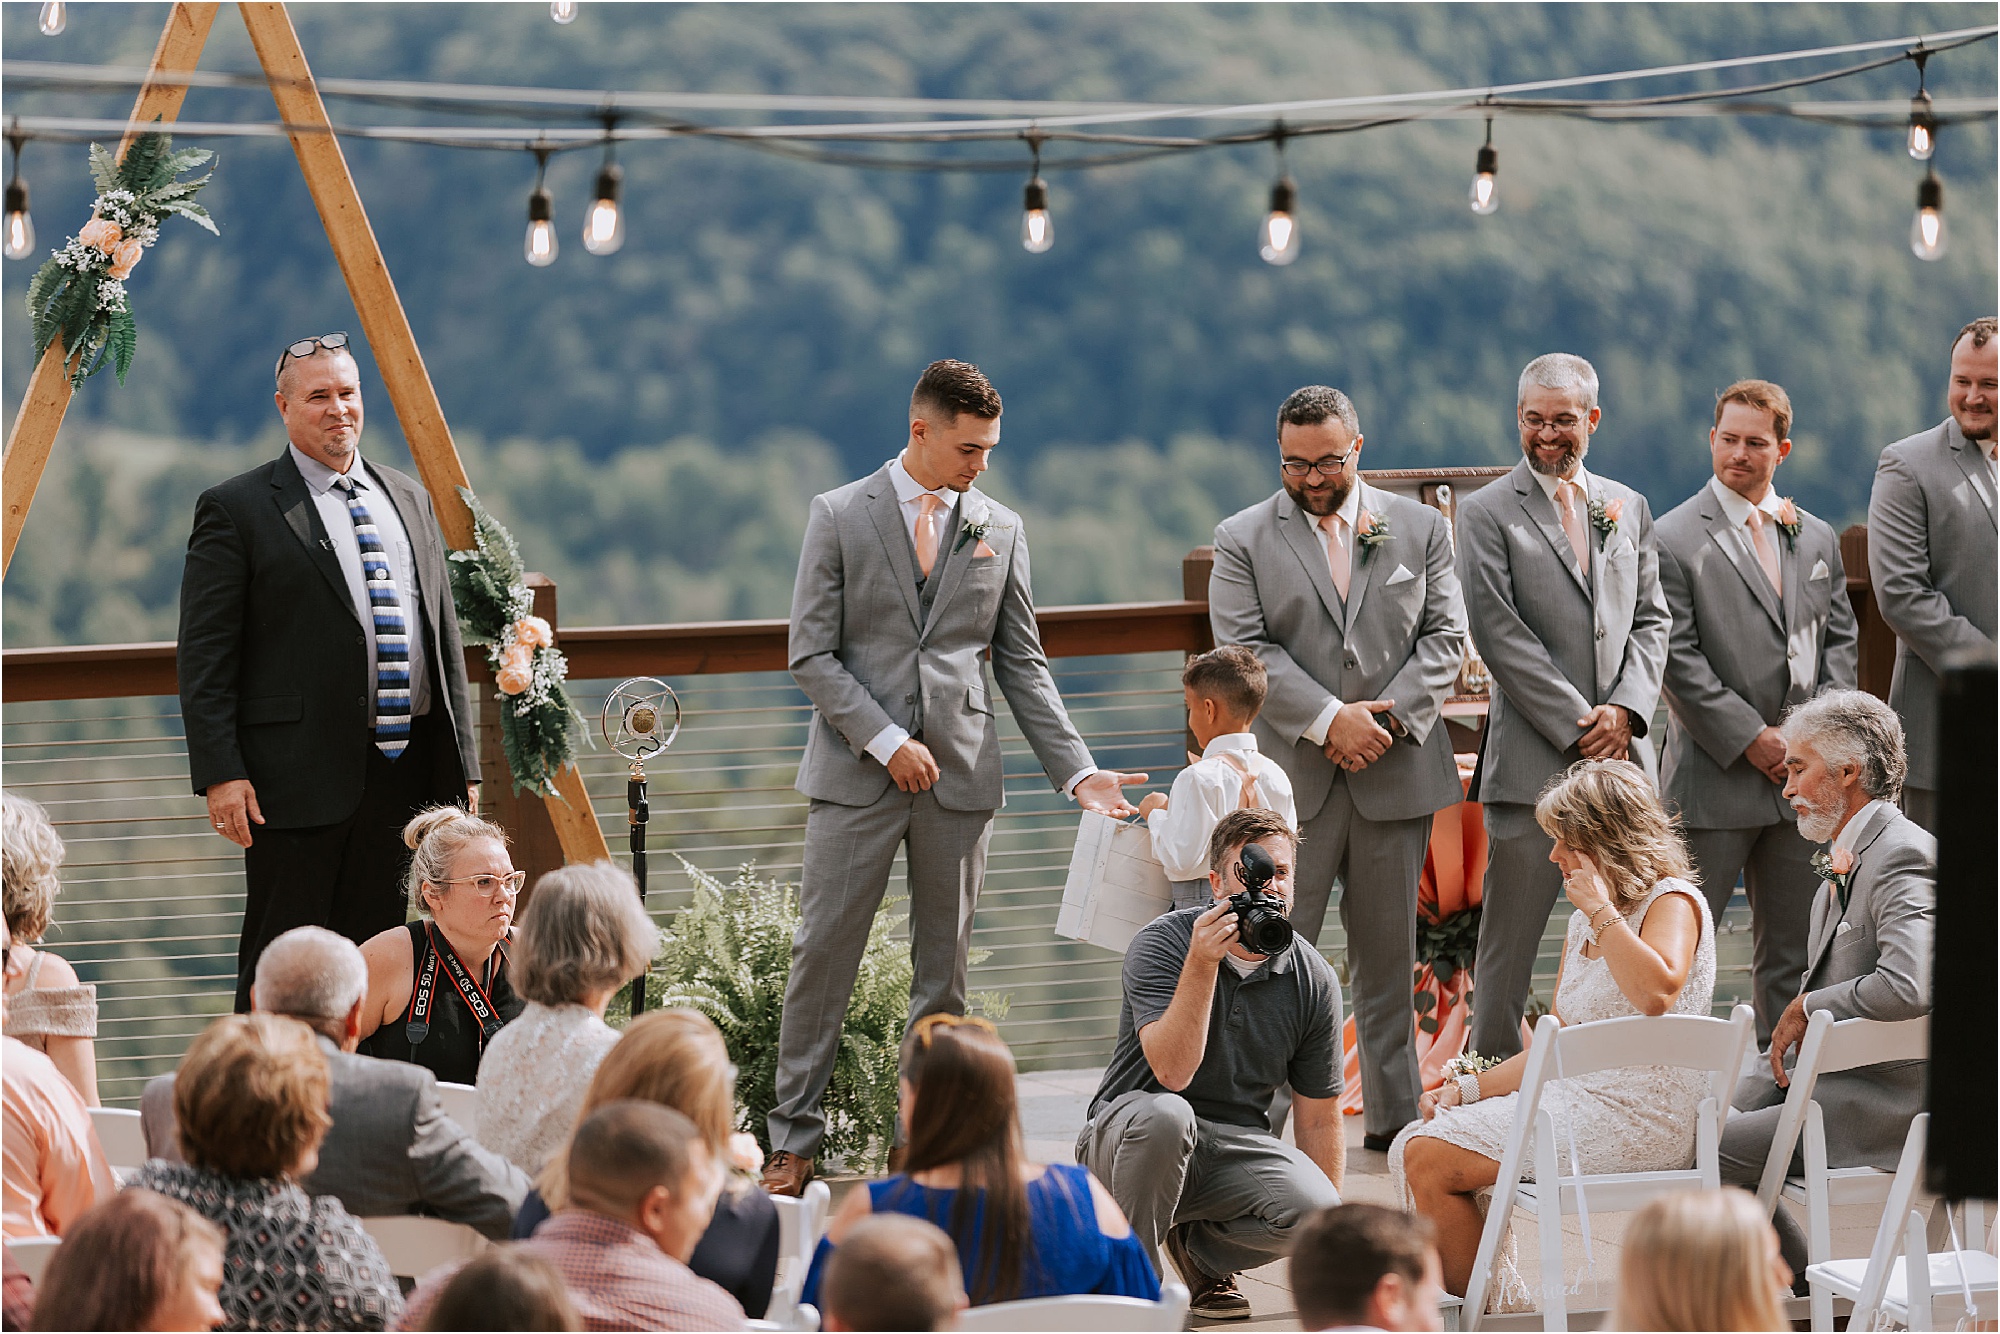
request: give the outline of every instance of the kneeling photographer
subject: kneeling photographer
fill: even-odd
[[[1219,822],[1209,842],[1211,905],[1170,911],[1139,930],[1125,955],[1118,1043],[1077,1144],[1078,1158],[1107,1186],[1154,1257],[1162,1246],[1191,1291],[1191,1312],[1208,1319],[1246,1319],[1251,1311],[1234,1275],[1287,1255],[1293,1234],[1317,1210],[1335,1204],[1344,1168],[1344,1141],[1338,1102],[1342,1087],[1342,999],[1337,976],[1311,943],[1296,938],[1284,916],[1290,907],[1298,840],[1278,814],[1252,809],[1231,812]],[[1275,1091],[1290,1083],[1297,1148],[1271,1133],[1269,1116]]]

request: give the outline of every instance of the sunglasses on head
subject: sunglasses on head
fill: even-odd
[[[941,1028],[969,1027],[997,1037],[997,1028],[986,1019],[975,1016],[963,1016],[946,1013],[935,1013],[918,1020],[912,1030],[920,1049],[927,1049],[936,1031]]]
[[[334,350],[346,348],[349,344],[349,336],[344,330],[300,339],[291,343],[281,352],[274,369],[274,376],[280,374],[287,358],[303,358],[313,355],[317,349]]]

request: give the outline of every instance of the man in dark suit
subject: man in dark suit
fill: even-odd
[[[441,542],[428,496],[414,480],[357,454],[364,416],[359,373],[342,333],[291,343],[277,362],[275,402],[291,443],[277,459],[210,488],[198,500],[183,579],[177,667],[193,789],[206,797],[212,827],[245,850],[246,895],[235,1009],[245,1012],[257,958],[266,944],[295,925],[325,925],[358,942],[405,921],[403,825],[416,810],[439,803],[476,802],[479,771],[461,647]]]
[[[315,1030],[328,1064],[330,1129],[320,1147],[316,1166],[301,1184],[312,1195],[333,1195],[356,1217],[420,1214],[463,1223],[496,1240],[505,1240],[531,1183],[518,1167],[484,1147],[442,1109],[436,1078],[424,1067],[354,1054],[367,971],[357,946],[322,928],[304,927],[288,932],[267,947],[256,970],[256,1010],[296,1019]],[[142,1093],[141,1115],[148,1156],[181,1161],[173,1103],[174,1074],[151,1079]]]
[[[1856,683],[1857,624],[1847,593],[1838,539],[1830,525],[1777,494],[1772,478],[1790,450],[1791,405],[1783,388],[1767,381],[1745,379],[1722,391],[1710,440],[1714,474],[1700,491],[1657,521],[1661,584],[1674,619],[1663,684],[1671,712],[1664,750],[1662,789],[1683,827],[1687,847],[1717,924],[1741,875],[1753,917],[1756,1024],[1761,1041],[1793,995],[1805,965],[1808,920],[1819,879],[1809,863],[1814,847],[1798,836],[1792,808],[1783,798],[1785,745],[1776,725],[1785,711],[1829,687],[1852,689]]]
[[[1837,1020],[1907,1021],[1930,1014],[1936,879],[1936,841],[1895,807],[1907,772],[1902,729],[1893,709],[1864,691],[1829,691],[1789,712],[1784,723],[1786,796],[1795,808],[1800,836],[1828,846],[1827,874],[1812,904],[1806,965],[1795,996],[1775,1022],[1767,1061],[1740,1081],[1718,1151],[1722,1179],[1755,1190],[1764,1171],[1790,1080],[1784,1065],[1806,1033],[1810,1014],[1825,1009]],[[1925,1062],[1902,1060],[1826,1075],[1813,1088],[1826,1128],[1828,1166],[1894,1169],[1911,1121],[1925,1106]],[[1782,1203],[1773,1216],[1783,1252],[1796,1277],[1806,1266],[1806,1236]],[[1793,1173],[1801,1170],[1802,1150],[1794,1149]]]

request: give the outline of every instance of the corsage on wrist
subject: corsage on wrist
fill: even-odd
[[[1492,1069],[1503,1062],[1498,1058],[1486,1058],[1471,1049],[1445,1063],[1443,1073],[1446,1084],[1455,1088],[1459,1097],[1458,1105],[1469,1105],[1480,1100],[1482,1096],[1478,1075],[1483,1071]]]

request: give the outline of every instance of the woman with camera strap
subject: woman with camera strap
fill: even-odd
[[[369,969],[369,984],[361,1015],[361,1054],[424,1065],[445,1082],[473,1084],[487,1044],[525,1008],[508,980],[506,947],[525,874],[513,869],[504,829],[452,805],[423,810],[406,825],[403,838],[413,853],[408,878],[410,900],[420,919],[376,935],[360,947]]]

